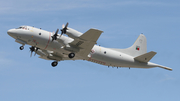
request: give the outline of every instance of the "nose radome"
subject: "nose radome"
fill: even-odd
[[[11,29],[7,31],[8,35],[12,36],[14,31],[14,29]]]

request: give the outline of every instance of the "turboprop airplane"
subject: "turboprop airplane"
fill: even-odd
[[[29,26],[22,26],[18,28],[8,30],[8,34],[15,39],[16,42],[22,44],[22,46],[20,46],[20,50],[24,50],[24,45],[30,45],[31,57],[33,52],[35,52],[34,56],[35,55],[38,54],[40,58],[48,60],[54,60],[51,65],[54,67],[57,66],[59,61],[68,60],[85,60],[100,64],[102,65],[115,67],[120,68],[118,67],[139,68],[147,68],[158,67],[169,70],[173,70],[172,69],[164,66],[149,62],[156,53],[156,52],[152,51],[147,53],[147,45],[146,37],[142,34],[141,33],[135,42],[132,46],[126,49],[107,48],[96,45],[95,46],[96,42],[100,36],[103,31],[101,31],[97,29],[90,29],[86,32],[84,34],[73,29],[68,27],[68,22],[61,30],[61,34],[58,34],[59,30],[58,28],[55,33],[49,32],[44,30]],[[68,36],[66,36],[62,34],[66,34]]]

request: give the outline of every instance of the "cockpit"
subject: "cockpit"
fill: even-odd
[[[18,28],[15,29],[23,29],[28,30],[30,29],[26,26],[21,26]]]

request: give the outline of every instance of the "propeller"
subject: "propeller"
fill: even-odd
[[[52,37],[52,41],[56,40],[58,35],[59,30],[58,28],[53,36],[50,37]]]
[[[30,48],[31,53],[30,57],[32,57],[32,53],[35,51],[35,47],[33,46],[31,47]]]
[[[35,56],[37,51],[38,51],[39,48],[33,46],[31,47],[30,48],[31,53],[30,57],[32,57],[32,53],[35,52],[34,56]]]
[[[61,36],[60,37],[64,34],[65,34],[68,29],[67,28],[69,23],[67,22],[68,23],[64,26],[63,24],[62,28],[64,29],[61,29]]]

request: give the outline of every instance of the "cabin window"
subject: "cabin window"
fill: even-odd
[[[41,33],[38,34],[41,35]]]
[[[106,54],[106,51],[104,51],[104,54]]]

